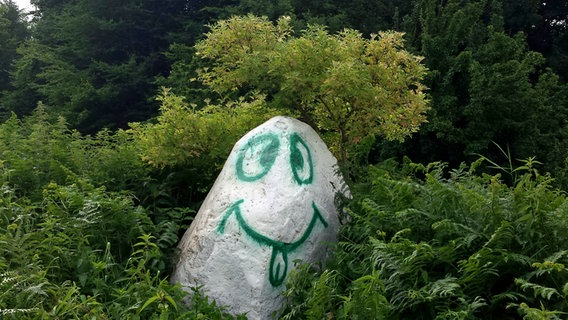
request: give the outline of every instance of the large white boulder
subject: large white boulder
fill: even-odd
[[[271,319],[281,307],[283,299],[280,295],[288,275],[297,259],[312,263],[324,263],[331,244],[337,240],[339,216],[336,200],[340,195],[349,196],[347,188],[337,166],[337,162],[321,139],[311,127],[297,120],[286,117],[275,117],[246,134],[234,147],[217,179],[192,223],[179,244],[179,259],[172,276],[172,281],[181,283],[185,288],[201,286],[204,292],[233,314],[246,313],[249,319]]]

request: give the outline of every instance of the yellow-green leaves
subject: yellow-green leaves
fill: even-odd
[[[234,17],[211,26],[211,30],[196,47],[198,55],[211,60],[212,67],[200,71],[200,79],[213,90],[220,93],[239,90],[245,95],[251,90],[258,90],[268,96],[268,101],[275,107],[299,112],[303,120],[315,127],[326,137],[331,148],[336,151],[345,165],[349,157],[347,147],[370,135],[382,135],[391,140],[401,140],[417,130],[420,124],[425,121],[427,106],[424,94],[425,87],[421,84],[426,68],[420,63],[422,59],[403,50],[403,34],[395,32],[382,32],[366,40],[358,31],[347,29],[337,34],[330,34],[321,26],[310,26],[297,37],[292,36],[289,18],[281,18],[276,25],[266,19],[250,15],[245,17]]]
[[[275,27],[268,19],[250,16],[244,17],[234,17],[228,20],[222,20],[210,27],[211,31],[205,35],[207,40],[197,44],[196,48],[198,56],[216,61],[214,67],[202,71],[200,75],[203,82],[211,87],[215,92],[222,92],[236,90],[250,82],[263,81],[259,79],[252,79],[258,76],[258,71],[262,70],[266,71],[268,67],[267,63],[269,58],[266,54],[290,36],[291,32],[290,19],[286,17],[280,18]]]
[[[143,159],[154,166],[160,167],[191,164],[205,174],[215,172],[222,164],[236,141],[249,130],[259,125],[277,113],[273,110],[265,107],[264,97],[260,95],[255,95],[250,98],[220,105],[209,104],[202,109],[198,110],[184,102],[183,98],[175,95],[165,88],[162,94],[158,99],[162,102],[161,113],[155,124],[132,124],[134,133],[141,150]]]

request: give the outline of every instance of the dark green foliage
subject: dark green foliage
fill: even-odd
[[[566,123],[568,100],[566,83],[552,70],[545,54],[541,51],[534,51],[527,39],[527,35],[512,27],[520,17],[513,17],[510,11],[514,6],[531,11],[529,1],[516,2],[479,0],[467,1],[452,0],[448,1],[418,0],[411,14],[404,20],[403,27],[408,33],[409,42],[425,57],[424,63],[430,69],[426,83],[430,90],[432,108],[428,116],[429,121],[414,138],[402,146],[394,146],[399,152],[388,152],[393,145],[382,143],[380,159],[406,155],[421,162],[446,161],[453,167],[464,161],[471,161],[474,154],[484,154],[501,163],[505,161],[493,143],[509,148],[515,156],[522,159],[535,156],[545,164],[544,170],[551,172],[560,177],[565,166],[566,134]],[[524,23],[531,19],[528,12]]]
[[[563,173],[566,169],[566,123],[568,100],[564,64],[567,41],[562,41],[568,33],[565,1],[544,4],[540,1],[461,0],[439,1],[432,0],[384,1],[352,1],[348,7],[339,1],[250,1],[244,0],[226,7],[226,12],[263,14],[273,21],[282,15],[291,15],[293,28],[297,33],[309,24],[323,24],[332,34],[348,27],[361,31],[365,36],[387,29],[403,30],[407,33],[405,38],[415,53],[425,56],[424,63],[430,70],[426,78],[431,101],[427,124],[423,126],[418,134],[404,144],[390,143],[380,140],[371,155],[372,161],[407,155],[421,162],[445,161],[456,167],[461,161],[471,161],[473,155],[482,153],[501,162],[500,153],[491,141],[511,150],[516,157],[523,158],[535,156],[545,164],[544,170],[555,173],[557,185],[564,186]],[[185,96],[188,101],[202,107],[201,98],[218,98],[213,95],[207,95],[195,80],[195,69],[212,70],[208,61],[197,62],[188,45],[173,45],[169,57],[175,66],[168,77],[161,79],[160,83],[172,87],[173,92]],[[273,74],[260,80],[268,95],[268,102],[277,107],[287,103],[285,99],[271,98],[275,91],[273,83],[281,74],[271,69]],[[257,83],[249,81],[237,94],[246,95]]]
[[[68,129],[62,117],[53,122],[41,105],[31,116],[20,120],[14,115],[6,122],[0,125],[0,318],[5,319],[64,319],[85,318],[108,319],[235,319],[195,290],[190,310],[183,301],[187,294],[178,287],[168,283],[167,276],[180,230],[185,230],[194,210],[173,206],[175,201],[166,193],[168,182],[155,182],[149,169],[139,157],[137,147],[129,132],[100,131],[96,136],[84,136]]]
[[[354,137],[346,147],[354,164],[348,171],[354,181],[368,176],[368,181],[351,186],[356,197],[349,208],[352,221],[344,227],[334,260],[323,271],[302,265],[289,276],[287,319],[560,319],[568,317],[567,197],[550,185],[568,186],[566,123],[568,103],[567,75],[568,37],[566,1],[430,0],[322,1],[271,0],[145,1],[32,0],[38,9],[31,25],[11,1],[0,1],[0,117],[7,121],[0,125],[0,318],[15,319],[232,319],[195,288],[190,309],[182,301],[187,294],[166,282],[178,236],[189,227],[195,208],[214,179],[234,141],[269,116],[285,102],[298,98],[275,99],[273,82],[283,75],[276,70],[256,83],[267,95],[255,95],[250,82],[221,96],[197,83],[197,69],[207,70],[211,61],[195,58],[193,45],[210,23],[238,14],[266,15],[273,22],[283,15],[292,16],[292,31],[306,29],[307,24],[323,24],[330,35],[349,26],[366,36],[385,29],[403,30],[414,54],[424,55],[431,106],[428,125],[406,145],[375,144],[376,136]],[[478,163],[452,170],[439,163],[424,166],[407,162],[402,167],[388,161],[367,171],[361,164],[394,155],[409,155],[422,161],[448,160],[452,168],[474,153],[485,155],[491,166],[502,171],[502,175],[475,174]],[[159,86],[171,87],[175,94],[161,96],[163,114],[153,123],[138,124],[134,130],[97,130],[101,128],[126,128],[128,121],[143,121],[156,114],[158,103],[152,102]],[[308,64],[327,56],[316,51],[310,60],[292,59],[290,65]],[[555,179],[537,172],[535,154]],[[515,169],[510,154],[528,159]],[[68,128],[73,127],[93,134],[88,137]],[[309,71],[299,78],[302,82],[315,74]],[[32,115],[20,119],[9,112]],[[252,97],[227,104],[241,96]]]
[[[160,86],[171,89],[173,93],[179,96],[185,97],[187,103],[202,109],[206,105],[206,101],[213,101],[218,99],[219,95],[215,94],[206,88],[207,87],[197,80],[197,70],[208,65],[201,59],[195,55],[195,48],[189,45],[176,43],[170,46],[165,55],[171,63],[171,71],[167,77],[157,77],[156,81]]]
[[[3,98],[9,90],[13,89],[11,82],[10,76],[15,60],[19,58],[20,54],[18,53],[17,49],[29,36],[28,22],[23,11],[22,12],[12,0],[2,0],[0,3],[0,117],[4,118],[6,111],[5,104]]]
[[[564,81],[568,80],[568,69],[565,64],[568,59],[568,45],[566,41],[568,34],[568,27],[566,23],[568,16],[568,2],[564,1],[554,1],[550,2],[534,0],[524,0],[520,1],[503,1],[503,12],[506,29],[513,33],[521,31],[527,35],[527,42],[530,49],[541,53],[547,58],[549,66],[558,74],[562,77]]]
[[[349,5],[345,5],[345,1],[337,0],[328,0],[320,1],[306,0],[302,1],[294,0],[265,0],[261,1],[241,0],[236,9],[236,14],[251,14],[262,16],[267,16],[270,20],[275,21],[282,16],[290,16],[294,18],[293,24],[296,31],[306,29],[308,25],[318,24],[327,26],[330,33],[335,33],[347,28],[353,28],[368,36],[379,31],[390,30],[398,30],[403,17],[411,12],[413,1],[379,0],[370,1],[358,0],[350,1]]]
[[[34,108],[40,99],[48,107],[65,116],[70,123],[83,131],[94,132],[102,128],[126,128],[129,121],[145,120],[157,111],[157,106],[150,101],[157,89],[154,83],[155,76],[163,76],[169,72],[169,65],[163,53],[173,41],[186,41],[192,35],[184,36],[186,5],[184,1],[170,0],[162,1],[80,1],[64,2],[38,1],[32,38],[21,51],[22,57],[16,62],[12,84],[15,88],[7,95],[6,108],[20,115],[25,114]]]
[[[0,125],[0,158],[8,173],[1,178],[11,184],[19,194],[31,197],[33,201],[43,198],[42,190],[48,183],[53,182],[64,185],[68,183],[72,183],[79,179],[85,180],[97,187],[104,186],[111,191],[131,190],[140,191],[139,185],[149,174],[149,170],[139,158],[131,136],[126,131],[119,131],[112,135],[109,131],[101,131],[94,137],[82,135],[75,131],[71,131],[63,118],[53,120],[46,112],[44,107],[40,105],[31,116],[20,120],[14,115],[7,121]]]
[[[535,163],[530,160],[524,166],[514,170],[514,185],[509,187],[501,181],[500,175],[475,175],[474,170],[482,161],[475,162],[470,169],[464,166],[448,172],[443,164],[435,163],[425,166],[407,162],[400,168],[391,162],[370,168],[368,184],[355,189],[355,199],[349,207],[351,221],[343,227],[335,258],[329,268],[320,275],[304,266],[293,276],[286,293],[291,303],[285,318],[322,319],[322,315],[339,319],[513,319],[523,316],[527,319],[543,319],[555,313],[560,319],[567,312],[568,278],[566,245],[568,238],[568,200],[564,194],[552,188],[550,177],[541,175],[532,167]]]

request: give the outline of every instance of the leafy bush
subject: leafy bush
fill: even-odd
[[[151,177],[151,170],[140,158],[130,133],[123,130],[113,134],[105,130],[92,137],[68,130],[63,118],[53,121],[41,105],[31,117],[20,120],[14,116],[0,126],[0,319],[75,319],[79,318],[112,319],[234,319],[197,291],[191,299],[192,309],[185,305],[186,293],[177,286],[170,285],[167,280],[167,272],[180,229],[184,229],[192,209],[181,207],[166,207],[161,199],[165,198],[162,184]]]
[[[68,318],[127,319],[234,319],[196,291],[193,296],[191,310],[183,303],[186,294],[180,287],[169,284],[164,269],[168,258],[163,249],[171,248],[177,239],[158,225],[154,225],[143,208],[135,206],[128,196],[104,191],[87,184],[62,186],[51,183],[44,190],[44,200],[40,203],[34,203],[23,197],[16,197],[16,191],[5,185],[0,195],[0,316],[9,319]]]
[[[103,130],[93,137],[82,135],[76,131],[69,130],[63,117],[53,120],[41,104],[32,115],[21,120],[14,115],[4,123],[0,125],[0,157],[4,170],[0,181],[10,183],[20,195],[29,196],[34,200],[42,199],[42,188],[51,182],[57,183],[62,185],[80,178],[98,186],[103,186],[112,191],[135,190],[149,174],[149,169],[139,157],[139,153],[129,133],[124,131],[119,131],[114,134]]]
[[[266,107],[263,96],[255,96],[250,100],[242,99],[236,102],[230,102],[223,105],[215,105],[209,104],[201,110],[192,105],[188,105],[181,96],[170,93],[168,89],[165,89],[159,99],[162,103],[160,114],[157,118],[157,123],[133,124],[133,132],[137,143],[140,147],[143,159],[153,166],[160,168],[174,168],[178,171],[189,170],[187,174],[192,186],[202,191],[208,190],[222,167],[234,144],[246,133],[272,117],[281,113]]]
[[[64,318],[130,319],[235,319],[195,289],[189,307],[184,302],[188,294],[167,281],[170,259],[181,230],[185,230],[194,211],[178,204],[170,189],[181,176],[177,170],[184,166],[203,172],[192,172],[194,178],[203,177],[200,187],[205,188],[239,136],[271,115],[257,115],[265,108],[263,100],[241,101],[231,109],[211,105],[202,110],[193,110],[179,98],[166,92],[163,97],[163,112],[156,124],[137,125],[133,131],[103,132],[90,137],[68,130],[63,119],[52,120],[41,106],[30,117],[20,120],[14,116],[0,126],[0,316],[11,319]],[[518,319],[560,319],[568,313],[568,248],[568,202],[565,194],[553,188],[551,176],[541,174],[534,168],[538,163],[531,158],[518,168],[503,169],[506,175],[477,174],[476,169],[487,159],[483,158],[470,166],[448,171],[442,163],[423,165],[406,162],[401,166],[391,161],[370,168],[367,174],[358,171],[357,177],[368,176],[368,181],[351,187],[356,199],[349,206],[351,221],[343,227],[334,260],[321,272],[303,264],[292,273],[285,294],[289,301],[283,319]],[[149,167],[139,155],[158,168]],[[367,153],[361,147],[361,159]]]
[[[269,105],[276,109],[293,111],[299,115],[300,119],[322,133],[324,139],[343,166],[349,166],[350,156],[348,146],[354,144],[370,135],[384,136],[389,140],[401,140],[418,130],[419,125],[425,121],[425,113],[428,109],[422,82],[427,69],[421,64],[422,58],[405,51],[402,33],[382,31],[367,38],[356,30],[346,29],[336,34],[330,34],[323,25],[310,25],[297,36],[293,34],[292,19],[288,16],[283,16],[273,23],[265,17],[248,16],[234,16],[225,20],[221,20],[210,26],[210,31],[195,45],[196,55],[205,59],[211,65],[198,70],[198,78],[214,92],[224,95],[239,93],[246,96],[257,90],[268,97]]]
[[[501,181],[501,176],[473,173],[481,161],[446,173],[444,164],[436,163],[425,166],[407,162],[400,168],[391,162],[370,168],[368,184],[354,187],[355,199],[350,207],[351,222],[343,227],[334,262],[321,275],[306,266],[294,274],[285,294],[291,302],[283,319],[305,318],[310,319],[334,318],[339,319],[516,319],[559,319],[568,313],[568,250],[568,203],[565,194],[551,187],[551,177],[538,174],[530,159],[516,171],[516,179],[511,188]]]

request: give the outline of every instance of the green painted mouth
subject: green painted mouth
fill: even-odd
[[[272,251],[269,269],[269,280],[271,285],[275,287],[281,285],[284,281],[287,273],[288,265],[288,254],[292,252],[302,245],[309,237],[318,221],[320,221],[326,229],[328,224],[323,217],[314,202],[312,202],[313,213],[312,218],[304,234],[296,241],[289,243],[273,240],[253,229],[245,220],[241,213],[240,204],[244,203],[244,198],[235,202],[227,211],[223,217],[217,229],[218,233],[224,233],[227,221],[232,214],[234,214],[240,226],[253,241],[260,245],[272,247]]]

